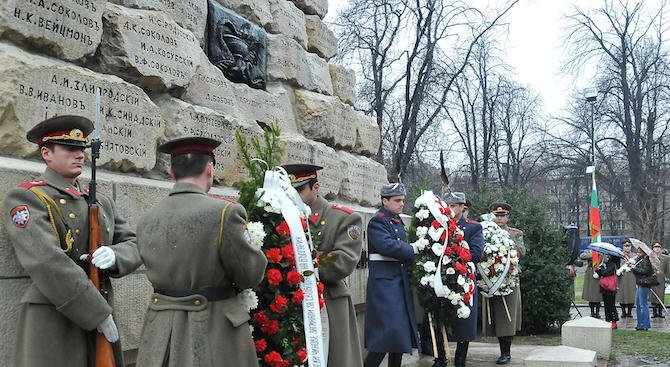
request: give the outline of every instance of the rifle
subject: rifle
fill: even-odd
[[[89,183],[89,195],[87,201],[89,218],[89,254],[93,254],[102,244],[102,231],[99,219],[99,209],[96,198],[96,162],[100,155],[100,88],[95,88],[95,106],[96,110],[95,127],[95,135],[91,142],[91,155],[92,159],[91,170],[91,179]],[[117,367],[113,346],[101,332],[96,330],[95,333],[95,367]],[[101,293],[106,301],[108,298],[108,285],[105,277],[101,277],[99,271],[95,265],[89,262],[89,278],[94,285]]]

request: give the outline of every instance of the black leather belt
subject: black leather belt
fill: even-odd
[[[154,288],[154,292],[165,296],[178,298],[181,297],[186,297],[195,295],[199,295],[204,297],[210,301],[218,301],[234,297],[236,294],[235,290],[231,288],[213,288],[191,289],[158,289]]]

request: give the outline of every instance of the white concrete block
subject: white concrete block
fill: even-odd
[[[612,331],[610,323],[590,317],[581,318],[569,321],[563,324],[561,329],[562,345],[579,348],[587,348],[596,352],[599,358],[608,359],[612,345]]]
[[[541,347],[531,352],[524,360],[524,366],[557,367],[592,367],[597,366],[597,355],[595,351],[576,348],[565,346],[556,346],[552,347]]]

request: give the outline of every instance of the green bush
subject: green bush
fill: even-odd
[[[523,312],[522,317],[523,323],[522,334],[531,334],[555,331],[561,324],[569,319],[569,310],[571,303],[572,281],[566,269],[567,255],[563,239],[562,231],[549,225],[549,218],[550,212],[542,201],[530,197],[525,190],[509,191],[499,196],[491,192],[469,195],[473,205],[469,215],[471,219],[479,220],[481,214],[488,212],[488,206],[495,201],[504,201],[510,204],[513,208],[508,225],[523,230],[524,234],[524,240],[527,250],[526,255],[520,259],[521,269],[521,285]]]

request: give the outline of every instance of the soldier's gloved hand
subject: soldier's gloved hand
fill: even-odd
[[[118,330],[113,319],[111,313],[101,324],[97,326],[97,330],[103,334],[108,341],[112,343],[116,342],[119,338]]]
[[[110,247],[106,246],[102,246],[96,250],[93,254],[91,263],[97,267],[97,268],[102,269],[106,269],[110,268],[114,266],[116,261],[116,257],[114,251]]]
[[[594,272],[593,277],[595,279],[599,279],[599,275],[598,274]]]

